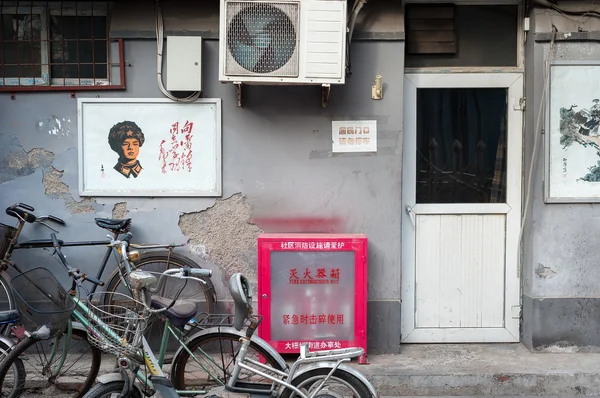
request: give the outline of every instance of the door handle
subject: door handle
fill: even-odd
[[[409,215],[411,222],[414,228],[416,225],[415,214],[410,205],[406,205],[405,207],[405,211],[407,215]]]

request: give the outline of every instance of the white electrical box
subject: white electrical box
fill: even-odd
[[[167,36],[166,49],[166,65],[167,69],[166,78],[166,87],[168,91],[202,91],[202,37],[196,36]]]

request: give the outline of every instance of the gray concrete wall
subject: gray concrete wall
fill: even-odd
[[[545,154],[544,139],[540,130],[546,127],[544,117],[537,133],[535,127],[540,104],[547,99],[542,96],[545,68],[544,63],[549,57],[549,53],[552,24],[559,30],[550,58],[557,60],[600,60],[600,44],[597,40],[600,27],[598,19],[575,16],[565,17],[552,10],[534,9],[531,14],[533,26],[528,38],[526,52],[526,95],[527,99],[525,153],[525,169],[527,174],[531,165],[534,136],[538,133],[539,140],[534,164],[533,181],[530,190],[531,199],[524,237],[523,282],[523,320],[522,327],[523,341],[529,348],[544,349],[554,345],[584,347],[595,349],[600,345],[600,253],[596,241],[600,228],[600,208],[593,204],[545,204],[543,179]],[[561,6],[573,10],[590,10],[590,5],[561,2]]]
[[[93,217],[133,217],[135,241],[190,243],[182,252],[215,271],[213,277],[219,300],[227,300],[229,296],[224,284],[231,272],[242,271],[256,284],[256,238],[261,231],[272,232],[274,226],[254,222],[257,218],[272,217],[294,218],[321,217],[334,221],[306,230],[292,224],[285,231],[365,233],[369,239],[368,288],[368,337],[371,352],[396,352],[399,344],[400,286],[401,145],[404,47],[402,40],[401,8],[384,2],[380,12],[369,3],[361,17],[356,40],[352,45],[352,76],[345,85],[332,87],[329,107],[321,108],[320,87],[250,87],[244,91],[244,108],[237,108],[235,88],[218,82],[217,2],[211,1],[191,8],[165,1],[166,34],[205,34],[203,53],[203,96],[223,100],[223,197],[218,199],[196,198],[82,198],[78,196],[77,101],[67,92],[17,93],[14,99],[6,92],[0,94],[0,208],[20,201],[34,205],[38,214],[51,213],[66,220],[68,226],[60,229],[60,239],[103,239],[105,232],[94,225]],[[144,5],[116,5],[112,15],[112,35],[125,37],[125,60],[131,64],[126,70],[126,91],[78,92],[77,96],[156,98],[162,97],[156,83],[156,46],[151,2]],[[378,152],[374,154],[352,154],[332,155],[331,150],[331,120],[376,119],[378,124]],[[79,248],[65,251],[72,263],[89,272],[94,272],[100,263],[103,249]],[[44,249],[15,252],[15,260],[24,264],[48,265],[66,282],[66,275]],[[377,73],[384,76],[384,100],[371,100],[371,86]],[[24,238],[47,238],[50,231],[41,226],[26,225]],[[0,222],[12,223],[12,219],[2,213]]]

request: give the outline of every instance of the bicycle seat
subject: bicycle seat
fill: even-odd
[[[125,233],[129,231],[131,226],[131,218],[125,219],[111,219],[95,218],[95,223],[100,227],[111,231],[112,232],[122,234],[120,233]]]
[[[183,300],[176,300],[173,306],[162,313],[172,322],[174,326],[179,327],[185,325],[196,314],[198,309],[195,301],[181,299]],[[157,296],[151,296],[151,307],[155,309],[162,309],[167,307],[172,303],[173,299]]]
[[[16,322],[19,318],[19,314],[17,310],[11,310],[7,311],[1,311],[0,314],[0,323]]]
[[[240,331],[243,326],[246,319],[249,316],[252,302],[252,296],[250,284],[245,276],[240,273],[235,273],[230,279],[230,291],[235,305],[234,326],[236,330]]]

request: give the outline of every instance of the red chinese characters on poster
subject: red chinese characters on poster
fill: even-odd
[[[344,324],[344,314],[299,314],[283,314],[283,324],[286,325],[311,324],[311,325],[322,324],[328,324],[332,325],[339,324]]]
[[[161,173],[166,174],[169,172],[192,171],[192,158],[193,154],[192,147],[192,140],[194,123],[187,120],[180,126],[180,121],[173,122],[169,130],[169,140],[162,139],[159,149],[159,160],[161,167]]]
[[[290,269],[289,284],[339,284],[340,278],[340,268],[317,268],[315,273],[308,268],[306,268],[300,272],[297,268]]]

